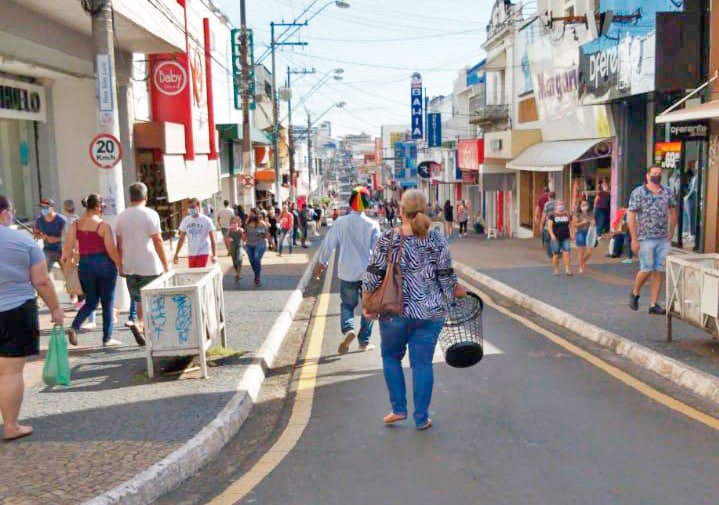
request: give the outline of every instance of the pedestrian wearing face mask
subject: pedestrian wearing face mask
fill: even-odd
[[[632,252],[639,255],[640,271],[636,277],[634,287],[630,293],[629,307],[633,310],[638,310],[641,288],[651,276],[651,289],[649,314],[665,315],[666,310],[657,303],[662,286],[666,263],[666,257],[669,252],[677,220],[676,201],[670,188],[661,184],[662,167],[652,167],[647,174],[645,184],[637,188],[631,193],[627,210],[627,221],[630,231]]]
[[[179,254],[187,235],[188,239],[188,262],[190,268],[203,268],[207,267],[209,262],[216,263],[216,242],[214,233],[215,229],[214,223],[212,219],[206,215],[202,214],[200,201],[196,198],[190,199],[188,214],[182,221],[179,228],[180,235],[176,251],[173,261],[176,265],[179,261]]]
[[[566,275],[571,277],[573,274],[571,268],[571,247],[572,225],[572,218],[563,201],[558,200],[554,208],[554,212],[548,217],[548,232],[550,236],[553,255],[554,274],[559,276],[559,267],[560,257],[563,259]]]
[[[63,215],[56,213],[56,206],[54,200],[50,199],[43,199],[40,203],[40,208],[41,216],[35,221],[35,237],[43,240],[43,250],[48,271],[50,272],[55,263],[59,264],[62,253],[62,238],[68,220]]]
[[[574,223],[576,243],[579,253],[579,274],[586,274],[586,266],[592,254],[594,244],[587,244],[587,238],[589,229],[595,222],[595,218],[590,211],[589,202],[584,198],[580,202],[578,211],[574,217]]]

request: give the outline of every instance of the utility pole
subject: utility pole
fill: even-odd
[[[287,72],[287,87],[290,94],[288,98],[288,133],[289,155],[290,182],[289,189],[290,201],[294,202],[296,198],[294,186],[295,162],[294,156],[295,152],[294,147],[294,140],[292,128],[291,78],[291,74],[298,74],[303,75],[316,73],[316,69],[312,69],[292,70],[288,65]]]
[[[98,93],[96,107],[97,133],[109,134],[119,140],[120,136],[119,120],[117,105],[117,92],[113,22],[112,0],[96,0],[89,3],[88,12],[92,19],[92,35],[95,53],[94,66]],[[106,206],[103,212],[103,218],[113,227],[118,215],[125,208],[124,195],[122,159],[110,169],[104,168],[98,168],[100,194]],[[123,280],[117,283],[115,296],[117,307],[122,308],[129,307],[129,297]]]
[[[246,0],[241,0],[240,4],[241,12],[241,57],[242,115],[242,171],[244,176],[252,176],[251,153],[252,149],[251,144],[250,119],[249,104],[250,98],[249,93],[250,89],[249,44],[248,45],[249,34],[246,23]],[[233,173],[231,186],[233,193],[233,204],[237,204],[237,182]],[[252,194],[249,204],[255,202]],[[248,204],[246,198],[244,204]]]
[[[109,85],[110,93],[103,103],[98,95],[97,110],[97,133],[107,133],[119,139],[120,133],[117,105],[116,77],[114,37],[112,19],[113,15],[112,0],[107,0],[95,1],[94,9],[90,13],[92,17],[92,34],[95,51],[95,60],[94,64],[98,89]],[[122,159],[112,169],[99,169],[100,193],[107,206],[103,216],[112,225],[120,212],[125,208],[124,199]],[[106,105],[109,100],[111,106],[109,111]],[[106,82],[100,82],[101,75]]]
[[[307,22],[303,23],[277,23],[271,22],[271,43],[272,75],[272,89],[273,121],[272,137],[273,147],[273,166],[275,174],[275,183],[276,201],[281,204],[280,185],[279,158],[278,140],[279,134],[279,110],[278,95],[276,85],[276,46],[290,45],[305,46],[307,42],[277,42],[275,39],[275,26],[288,27],[307,26]],[[288,185],[292,187],[292,180]]]
[[[311,140],[311,119],[309,110],[307,112],[307,143],[308,157],[307,162],[309,183],[308,200],[312,199],[311,198],[312,190],[312,163]]]

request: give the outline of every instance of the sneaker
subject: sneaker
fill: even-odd
[[[134,326],[136,321],[128,319],[124,324],[125,327],[130,328]]]
[[[120,341],[112,338],[107,341],[103,341],[103,347],[115,347],[123,345],[124,344]]]
[[[623,264],[632,264],[633,262],[633,260],[628,258],[623,260],[620,262]]]
[[[66,330],[68,339],[71,345],[76,346],[78,345],[77,334],[75,329],[71,327]]]
[[[433,424],[432,425],[432,420],[428,418],[426,422],[424,424],[418,425],[417,425],[416,429],[419,431],[424,431],[429,429],[432,428]]]
[[[638,310],[639,306],[639,300],[640,296],[638,295],[634,295],[633,292],[630,292],[629,297],[629,306],[631,310],[636,311]]]
[[[88,331],[94,331],[97,327],[96,323],[91,322],[87,322],[83,324],[82,324],[80,328],[81,330]]]
[[[665,315],[666,313],[666,309],[657,304],[656,304],[652,306],[651,306],[648,311],[649,314],[658,315]]]
[[[376,346],[373,344],[369,343],[367,344],[361,344],[359,345],[359,349],[361,352],[370,351],[376,349]]]
[[[351,343],[355,337],[355,333],[352,331],[348,331],[345,335],[345,337],[338,347],[338,354],[344,355],[349,351],[349,347]]]

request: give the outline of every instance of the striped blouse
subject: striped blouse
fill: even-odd
[[[402,317],[425,320],[437,319],[446,317],[446,308],[453,295],[453,290],[458,280],[452,268],[452,260],[446,239],[433,230],[426,237],[408,236],[404,237],[403,253],[400,262],[400,268],[403,275],[403,308]],[[387,265],[387,249],[392,246],[391,261],[396,261],[399,251],[400,235],[392,230],[387,230],[379,239],[371,255],[363,281],[363,288],[371,293],[378,289],[383,280]]]

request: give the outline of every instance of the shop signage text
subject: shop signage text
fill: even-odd
[[[544,100],[548,98],[557,97],[562,98],[564,94],[577,92],[578,82],[578,73],[576,69],[571,70],[553,75],[546,75],[543,73],[537,73],[537,82],[539,99]]]
[[[457,167],[466,170],[479,170],[481,165],[484,161],[484,139],[472,139],[468,140],[459,140],[457,147]]]
[[[0,79],[0,118],[32,120],[45,121],[45,98],[44,89],[40,86],[22,82],[5,79]]]
[[[655,164],[662,167],[664,169],[673,170],[680,167],[682,148],[682,142],[660,142],[656,144],[655,155]]]
[[[668,125],[670,129],[670,140],[673,142],[678,140],[701,139],[706,139],[709,135],[709,128],[707,122],[683,122],[679,123],[672,123]],[[656,138],[660,140],[665,140],[667,124],[661,124],[657,126]]]
[[[231,37],[233,80],[234,107],[239,111],[242,107],[242,91],[243,87],[242,70],[242,59],[241,50],[243,35],[243,29],[231,29]],[[255,92],[254,55],[254,42],[252,29],[246,29],[245,32],[248,39],[248,45],[249,53],[248,58],[250,71],[248,77],[250,109],[256,110]]]
[[[441,147],[442,141],[442,134],[441,113],[428,113],[428,130],[427,134],[428,138],[428,147]]]
[[[96,83],[97,103],[100,112],[109,112],[113,110],[112,68],[110,56],[107,54],[97,54],[96,59],[97,78]]]
[[[414,73],[411,78],[411,117],[412,139],[419,139],[423,138],[423,95],[421,74],[417,73]]]
[[[183,92],[187,86],[188,78],[186,70],[178,61],[166,60],[157,65],[153,73],[153,80],[155,88],[160,92],[168,96],[174,96]]]

